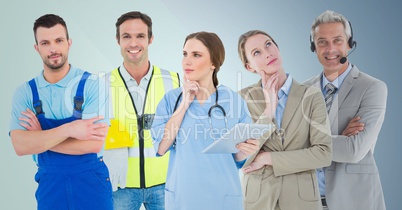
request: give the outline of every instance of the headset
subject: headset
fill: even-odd
[[[350,37],[348,40],[348,44],[351,49],[357,44],[356,41],[353,40],[353,33],[352,26],[350,22],[351,21],[348,21],[350,28],[351,32],[351,36]],[[310,49],[313,53],[316,49],[313,38],[312,37],[310,33]]]

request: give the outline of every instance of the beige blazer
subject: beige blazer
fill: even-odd
[[[387,87],[385,83],[360,71],[354,66],[346,77],[333,101],[329,115],[331,127],[333,146],[333,161],[330,167],[325,168],[326,196],[327,203],[330,210],[386,210],[378,169],[374,157],[374,148],[385,116],[387,95]],[[361,122],[365,123],[365,129],[357,135],[350,137],[340,135],[348,124],[349,121],[356,116],[361,116]],[[305,83],[321,88],[321,82],[322,74],[321,74]]]
[[[281,128],[285,129],[283,144],[274,131],[265,133],[260,139],[261,150],[272,152],[272,166],[266,166],[258,170],[243,176],[244,208],[252,210],[262,209],[272,210],[276,209],[289,210],[311,210],[322,209],[316,174],[316,168],[324,167],[329,165],[331,161],[331,152],[332,148],[329,123],[322,94],[319,89],[302,85],[293,80],[282,120]],[[261,114],[266,107],[260,79],[259,82],[240,91],[240,93],[247,103],[253,122],[260,124],[275,124],[276,119],[272,120]],[[256,155],[252,155],[246,162],[244,167],[248,166],[254,159]]]

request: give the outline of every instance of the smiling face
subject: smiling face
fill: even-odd
[[[343,23],[324,23],[317,26],[315,30],[314,42],[316,47],[316,51],[317,57],[319,61],[322,65],[326,74],[332,74],[337,72],[339,75],[345,71],[348,66],[348,62],[341,64],[340,59],[345,56],[346,56],[350,48],[348,44],[348,39],[345,33],[345,29]]]
[[[268,36],[261,34],[257,34],[248,38],[244,45],[245,53],[247,59],[246,66],[247,70],[258,73],[262,71],[267,75],[271,75],[279,71],[282,67],[282,59],[278,48]]]
[[[68,57],[69,49],[71,45],[71,40],[67,39],[66,29],[60,24],[58,24],[50,28],[39,27],[36,32],[37,44],[34,45],[36,51],[38,52],[42,59],[44,64],[44,68],[47,68],[53,71],[57,71],[63,67],[63,66],[68,65]]]
[[[202,42],[197,39],[193,38],[187,40],[183,48],[183,52],[182,67],[185,75],[187,79],[191,81],[195,81],[203,83],[205,81],[212,81],[212,75],[215,67],[212,63],[210,54],[208,49]]]
[[[148,47],[152,42],[153,36],[148,40],[148,26],[140,19],[131,19],[125,21],[119,26],[120,32],[119,38],[117,40],[120,46],[122,55],[125,63],[132,63],[136,65],[143,64],[148,64]]]

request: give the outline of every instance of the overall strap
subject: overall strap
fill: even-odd
[[[35,79],[33,79],[29,81],[29,84],[32,92],[33,100],[33,104],[36,114],[36,115],[43,114],[44,114],[42,107],[42,104],[40,99],[39,98],[39,97],[36,84]]]
[[[77,88],[76,94],[74,98],[74,109],[73,114],[76,118],[81,119],[82,117],[82,105],[84,101],[84,87],[87,79],[90,75],[90,73],[86,71],[85,71],[80,80],[79,84]]]

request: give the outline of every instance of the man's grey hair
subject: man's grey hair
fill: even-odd
[[[320,24],[331,23],[342,23],[344,26],[346,36],[348,39],[352,36],[351,27],[349,21],[342,15],[333,11],[327,10],[319,15],[313,22],[311,28],[311,35],[312,41],[314,40],[315,36],[315,30]]]

